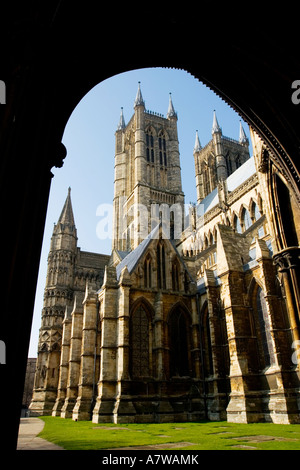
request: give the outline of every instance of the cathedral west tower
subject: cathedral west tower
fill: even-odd
[[[119,123],[116,133],[115,172],[114,191],[114,216],[113,225],[114,229],[113,246],[114,250],[127,251],[133,250],[151,231],[163,216],[170,225],[166,227],[167,235],[170,228],[170,238],[174,238],[174,218],[179,225],[178,232],[182,230],[184,195],[182,190],[180,160],[177,127],[177,117],[170,93],[167,119],[158,113],[146,110],[139,82],[136,98],[134,104],[134,114],[126,126],[122,109]]]

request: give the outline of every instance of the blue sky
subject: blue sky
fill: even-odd
[[[238,140],[240,116],[214,93],[191,75],[182,70],[158,68],[136,70],[111,77],[94,87],[79,103],[70,117],[64,132],[63,142],[67,150],[67,156],[61,169],[52,168],[53,173],[41,259],[29,353],[29,357],[36,357],[46,275],[48,254],[53,227],[59,216],[70,186],[74,214],[78,237],[78,245],[82,250],[109,254],[111,249],[111,239],[101,240],[97,237],[96,228],[101,218],[96,214],[99,204],[111,204],[113,199],[115,135],[122,106],[126,125],[134,112],[133,107],[139,80],[146,109],[160,113],[166,117],[170,91],[172,95],[173,104],[178,116],[178,129],[179,145],[182,173],[182,183],[186,203],[196,202],[196,195],[193,152],[196,130],[198,130],[201,145],[205,146],[211,138],[213,111],[216,110],[218,120],[224,135]],[[247,136],[250,141],[249,126],[242,121]]]

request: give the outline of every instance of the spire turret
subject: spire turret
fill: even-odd
[[[71,200],[71,189],[69,186],[68,190],[68,194],[61,213],[58,221],[57,226],[60,224],[65,225],[63,226],[75,227],[75,222],[74,217]]]
[[[202,149],[198,134],[198,130],[196,130],[196,136],[194,148],[194,153],[196,153],[200,151]]]
[[[139,106],[145,106],[145,103],[143,99],[141,91],[140,82],[138,82],[138,89],[134,104],[134,107]]]
[[[117,130],[121,130],[125,128],[126,127],[125,122],[123,111],[123,107],[121,107],[120,117],[118,125]]]
[[[212,134],[218,133],[222,133],[222,130],[220,126],[219,125],[216,115],[216,111],[214,109],[213,125],[212,130]]]
[[[177,113],[176,113],[173,105],[171,93],[169,93],[169,104],[168,109],[167,116],[168,120],[170,118],[177,118]]]
[[[240,144],[244,144],[248,145],[249,143],[249,141],[245,133],[244,129],[242,125],[242,123],[240,120],[240,127],[239,140]]]
[[[51,251],[61,249],[65,249],[73,251],[76,250],[77,242],[77,233],[71,200],[71,189],[69,186],[68,190],[68,194],[59,218],[57,224],[54,225],[53,234],[51,240]]]

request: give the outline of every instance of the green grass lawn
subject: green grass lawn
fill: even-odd
[[[164,444],[174,443],[186,442],[194,444],[186,447],[180,447],[180,450],[231,450],[251,448],[261,450],[300,450],[300,425],[252,424],[236,424],[224,422],[174,423],[150,424],[96,424],[89,421],[83,421],[75,422],[70,419],[46,416],[40,418],[45,422],[45,426],[39,436],[62,447],[67,450],[89,450],[116,449],[122,447]],[[163,445],[159,449],[164,450]]]

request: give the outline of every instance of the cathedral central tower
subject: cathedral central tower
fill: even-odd
[[[116,133],[115,162],[113,234],[113,249],[127,251],[135,249],[159,222],[162,218],[166,223],[166,231],[170,238],[176,238],[176,233],[181,232],[184,213],[184,195],[182,191],[179,149],[177,126],[177,115],[174,109],[170,93],[167,118],[160,114],[146,109],[139,82],[136,98],[134,104],[134,114],[126,126],[122,109],[119,123]],[[177,231],[173,229],[176,221]]]

